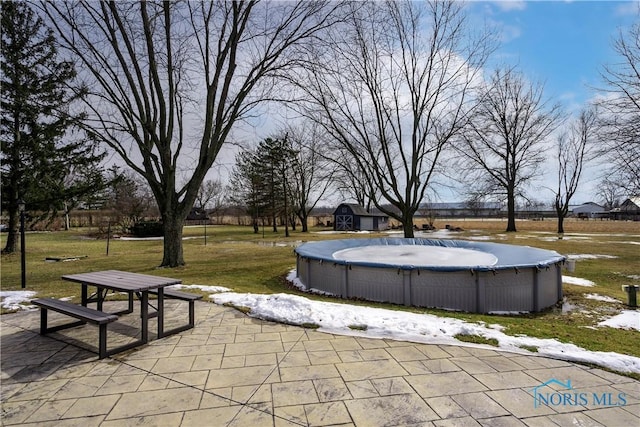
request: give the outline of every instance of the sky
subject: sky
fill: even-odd
[[[471,0],[468,6],[469,19],[477,26],[486,24],[494,27],[500,31],[500,45],[490,61],[489,68],[497,66],[516,66],[531,82],[538,82],[544,85],[544,95],[550,104],[559,103],[565,112],[575,115],[603,88],[602,72],[605,65],[614,65],[619,60],[613,48],[614,41],[640,19],[640,1],[523,1],[519,0],[481,1]],[[571,204],[576,205],[592,201],[599,202],[598,185],[605,172],[605,165],[592,163],[587,166]],[[539,180],[526,193],[549,206],[554,197],[553,189],[558,187],[553,154],[549,152],[549,160],[544,166],[545,172]],[[442,201],[460,201],[456,189]]]
[[[473,20],[482,20],[501,29],[501,46],[496,53],[494,61],[518,66],[529,79],[544,83],[546,96],[562,103],[569,111],[578,108],[594,96],[594,89],[602,87],[601,71],[604,65],[616,63],[617,58],[612,46],[620,31],[629,28],[633,22],[640,19],[640,1],[513,1],[472,1],[468,7]]]

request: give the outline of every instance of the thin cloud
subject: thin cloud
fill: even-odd
[[[494,4],[500,9],[507,12],[512,11],[518,11],[525,10],[527,6],[525,1],[521,0],[502,0],[500,1],[495,1]]]
[[[501,30],[500,34],[500,38],[501,42],[505,43],[518,38],[522,35],[522,31],[520,27],[513,25],[509,25],[502,22],[496,22],[496,26]]]
[[[615,8],[615,14],[618,16],[631,16],[636,15],[640,13],[640,1],[630,1],[628,2],[623,2]]]

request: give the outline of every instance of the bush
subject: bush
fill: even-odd
[[[136,222],[130,229],[131,234],[136,237],[161,237],[164,235],[163,224],[160,222],[152,221]]]

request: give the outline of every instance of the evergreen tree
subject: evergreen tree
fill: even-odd
[[[288,224],[295,215],[295,208],[292,204],[292,185],[297,178],[293,174],[294,170],[291,166],[296,159],[297,153],[286,136],[282,139],[267,138],[259,143],[256,149],[242,152],[236,157],[236,162],[231,177],[231,200],[237,204],[245,206],[246,211],[254,220],[254,229],[256,226],[258,218],[268,218],[273,228],[273,232],[277,232],[278,219],[285,224],[285,235],[288,236]]]
[[[74,111],[74,101],[85,95],[86,91],[71,91],[76,75],[72,62],[59,60],[53,33],[44,26],[43,22],[25,2],[2,2],[1,13],[2,32],[0,50],[0,82],[2,86],[0,136],[1,145],[2,207],[9,215],[9,232],[3,253],[15,252],[18,227],[18,201],[23,198],[30,213],[38,212],[54,216],[61,208],[67,212],[86,194],[97,190],[102,184],[102,174],[98,165],[105,154],[98,152],[93,139],[73,130],[75,125],[83,116]]]
[[[297,154],[293,149],[287,135],[283,138],[267,138],[260,143],[258,147],[258,170],[266,187],[265,193],[269,201],[269,213],[272,219],[273,231],[277,233],[277,219],[282,218],[285,225],[285,234],[288,238],[288,224],[290,220],[289,216],[292,212],[291,205],[291,184],[294,180],[291,165],[295,160]]]
[[[239,153],[236,157],[236,161],[230,178],[229,191],[229,201],[239,206],[243,206],[246,213],[251,216],[255,234],[258,233],[258,220],[265,217],[269,206],[267,190],[267,183],[261,173],[260,160],[257,155],[256,151],[248,150]]]

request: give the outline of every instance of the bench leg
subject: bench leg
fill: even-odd
[[[48,309],[44,307],[40,307],[41,318],[40,319],[40,334],[43,335],[61,330],[83,325],[87,323],[81,320],[63,324],[49,328],[47,325],[48,323]]]
[[[47,309],[42,307],[40,309],[41,316],[40,323],[40,334],[44,336],[47,332]]]
[[[107,349],[107,324],[100,324],[99,327],[99,359],[103,359],[107,357],[108,356]]]
[[[164,328],[160,328],[160,322],[159,325],[159,331],[158,338],[162,338],[171,335],[188,330],[194,328],[195,324],[195,304],[194,300],[188,300],[189,308],[189,319],[188,323],[178,327],[168,330],[164,330]]]
[[[195,324],[195,312],[194,301],[190,300],[192,301],[189,301],[189,324],[190,328],[193,328]]]

